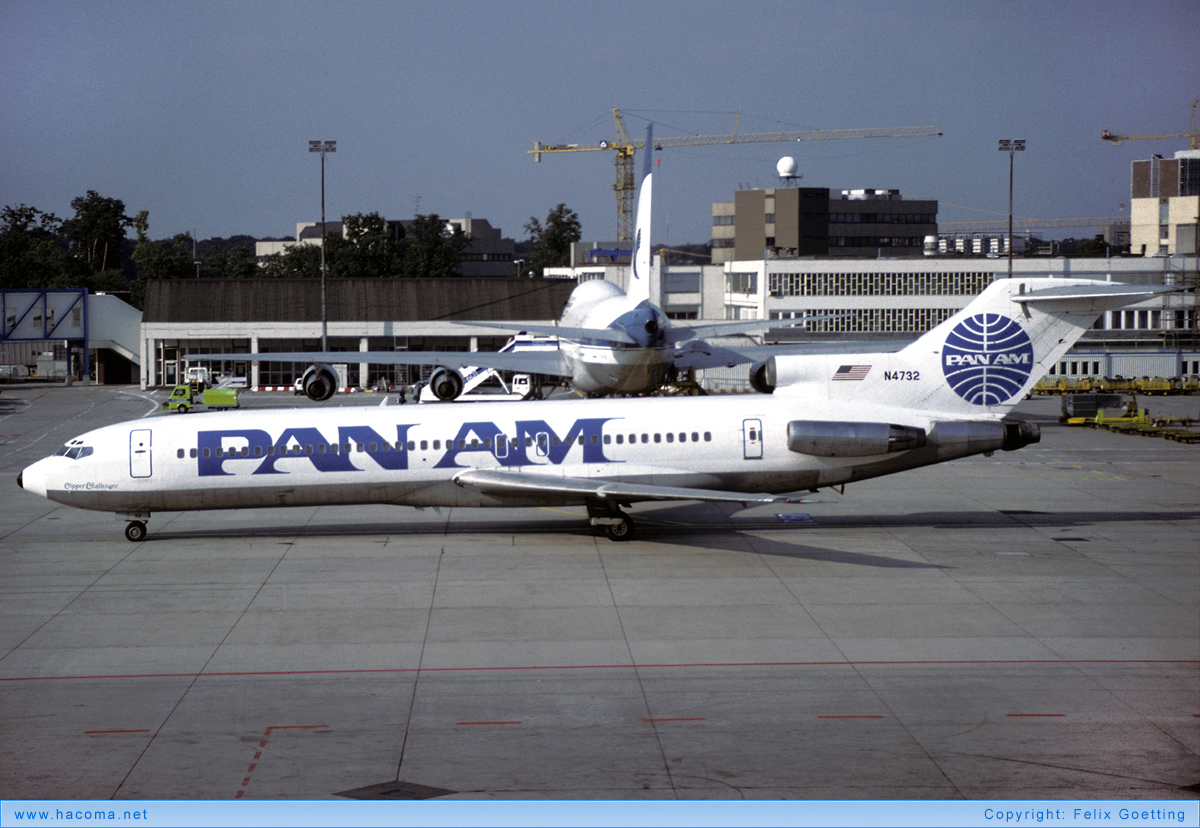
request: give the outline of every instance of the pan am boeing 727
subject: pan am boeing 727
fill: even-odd
[[[787,500],[790,493],[834,486],[977,454],[1016,449],[1039,440],[1038,428],[1006,416],[1104,310],[1143,300],[1167,288],[1072,279],[1021,278],[997,280],[959,312],[898,352],[852,355],[777,355],[767,360],[765,374],[774,393],[715,397],[662,397],[418,406],[262,409],[145,419],[89,431],[22,471],[17,482],[27,491],[73,507],[123,514],[128,540],[142,541],[151,512],[335,504],[397,504],[415,506],[586,506],[591,522],[617,541],[630,538],[633,522],[621,508],[640,501],[696,500],[760,504]]]

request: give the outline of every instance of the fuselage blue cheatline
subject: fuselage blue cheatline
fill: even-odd
[[[996,281],[959,313],[895,354],[776,356],[767,361],[765,375],[775,393],[723,397],[607,399],[366,408],[260,409],[140,420],[90,431],[23,471],[18,481],[26,490],[64,504],[131,515],[127,536],[140,541],[150,511],[325,504],[389,503],[419,506],[517,506],[582,504],[613,538],[627,537],[631,523],[619,507],[646,500],[703,500],[768,504],[794,492],[856,481],[980,453],[1018,448],[1038,439],[1037,428],[1005,416],[1104,310],[1145,299],[1163,289],[1062,278]]]

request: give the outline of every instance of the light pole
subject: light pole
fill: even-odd
[[[1008,245],[1008,278],[1012,279],[1012,257],[1013,253],[1012,246],[1013,208],[1013,157],[1015,152],[1025,151],[1025,139],[999,139],[998,151],[1008,151],[1010,157],[1009,184],[1008,233],[1007,241]]]
[[[326,268],[326,259],[325,246],[326,238],[325,207],[325,154],[336,152],[336,141],[309,141],[309,151],[319,153],[321,157],[321,308],[322,326],[321,347],[322,351],[328,351],[327,334]]]
[[[522,274],[522,267],[526,260],[518,258],[514,260],[514,264],[516,268],[516,276],[521,278]]]

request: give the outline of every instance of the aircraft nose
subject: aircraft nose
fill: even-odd
[[[46,498],[45,477],[45,468],[38,465],[44,461],[40,461],[24,469],[18,474],[17,483],[23,489]]]

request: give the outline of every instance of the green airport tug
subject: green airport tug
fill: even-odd
[[[162,410],[186,413],[195,407],[213,410],[239,407],[237,388],[205,388],[199,383],[176,385],[170,396],[161,406]]]

